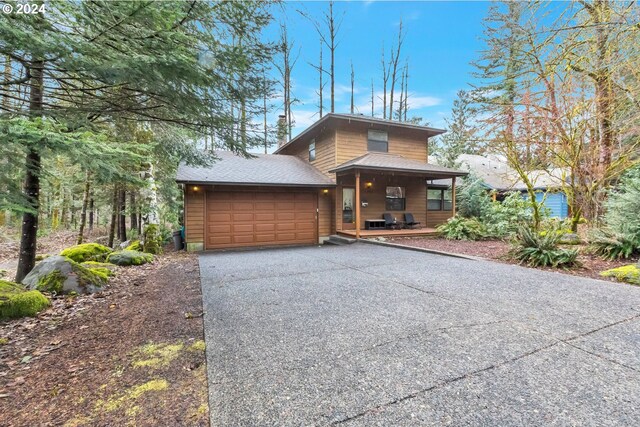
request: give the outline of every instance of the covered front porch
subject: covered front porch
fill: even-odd
[[[358,238],[375,237],[426,236],[436,234],[435,227],[454,215],[456,177],[466,175],[465,172],[441,167],[406,159],[398,155],[371,153],[340,166],[333,170],[336,174],[335,209],[335,228],[337,233],[350,237]],[[449,180],[450,185],[431,189],[428,183],[437,180]],[[386,213],[388,221],[382,221]]]

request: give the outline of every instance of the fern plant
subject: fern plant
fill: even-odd
[[[460,216],[454,216],[445,223],[437,227],[437,231],[441,233],[446,239],[457,240],[479,240],[487,237],[487,233],[485,227],[481,222],[474,218],[464,218]]]
[[[629,258],[638,252],[638,248],[640,248],[640,236],[631,236],[621,233],[617,233],[608,229],[601,229],[593,232],[590,237],[590,250],[594,253],[608,260],[613,260],[625,258]]]
[[[514,247],[510,252],[510,256],[521,264],[525,264],[534,267],[570,267],[578,264],[577,258],[578,250],[559,248],[558,243],[561,235],[555,232],[557,230],[549,230],[545,233],[540,233],[530,227],[521,227],[518,231]]]

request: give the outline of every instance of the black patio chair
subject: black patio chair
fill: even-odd
[[[405,226],[408,228],[412,228],[412,229],[416,226],[420,226],[419,228],[421,228],[421,224],[420,222],[416,221],[412,213],[406,213],[404,214],[405,220]]]
[[[383,218],[385,221],[385,228],[390,229],[399,229],[401,226],[393,217],[390,213],[383,213]]]

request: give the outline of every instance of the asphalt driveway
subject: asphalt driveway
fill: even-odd
[[[640,288],[490,262],[467,260],[360,243],[342,247],[313,247],[202,254],[200,260],[205,316],[211,418],[212,426],[344,425],[349,426],[484,425],[490,426],[523,425],[640,425]]]

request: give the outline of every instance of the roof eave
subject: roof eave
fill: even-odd
[[[319,188],[328,187],[335,187],[336,183],[286,183],[264,182],[235,182],[213,181],[206,181],[186,180],[176,179],[176,183],[180,184],[203,185],[213,185],[236,186],[259,186],[282,187],[315,187]]]
[[[412,169],[379,167],[354,165],[343,168],[336,168],[328,171],[334,173],[339,173],[354,170],[383,171],[388,172],[409,173],[419,175],[444,177],[443,178],[462,176],[466,176],[470,173],[463,171],[428,171]]]

